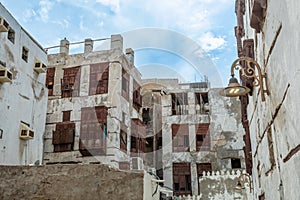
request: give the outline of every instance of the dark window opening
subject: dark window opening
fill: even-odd
[[[28,56],[29,50],[25,47],[23,47],[22,50],[22,59],[26,62],[28,62]]]
[[[125,131],[121,130],[120,135],[120,149],[125,152],[127,152],[127,133]]]
[[[157,149],[161,149],[162,147],[162,137],[158,137],[157,142]]]
[[[197,143],[199,141],[203,142],[204,136],[202,135],[198,135],[196,136],[197,138]]]
[[[172,115],[184,115],[188,114],[188,102],[187,93],[173,93],[171,94],[172,100]]]
[[[11,41],[14,45],[15,37],[15,31],[11,28],[9,28],[7,37],[9,41]]]
[[[46,86],[48,89],[48,96],[52,96],[53,95],[54,81],[55,73],[55,69],[54,67],[52,68],[47,68],[46,82]]]
[[[133,81],[133,106],[138,112],[142,106],[142,97],[140,93],[140,89],[141,89],[140,85],[134,80]]]
[[[139,156],[139,154],[145,152],[146,140],[146,128],[142,121],[141,121],[138,119],[132,119],[131,122],[131,155],[134,156]]]
[[[146,124],[148,124],[149,121],[151,121],[150,112],[150,108],[143,108],[142,110],[142,114],[143,122]]]
[[[208,93],[195,93],[195,106],[196,114],[202,114],[207,113],[209,112],[209,108]]]
[[[241,168],[241,163],[240,159],[232,158],[231,161],[231,165],[232,169],[234,169]]]
[[[131,137],[131,149],[136,149],[136,137],[132,136]]]

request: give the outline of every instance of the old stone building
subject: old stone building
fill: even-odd
[[[141,120],[140,110],[142,103],[140,94],[141,76],[134,66],[134,52],[130,49],[126,49],[125,55],[123,52],[123,40],[121,35],[112,35],[110,39],[110,49],[97,51],[93,51],[93,41],[87,38],[84,43],[84,53],[69,55],[69,47],[70,43],[65,39],[61,41],[59,53],[48,55],[49,65],[47,69],[47,77],[46,84],[49,90],[48,95],[49,95],[45,138],[44,159],[44,164],[65,163],[90,163],[99,162],[111,165],[121,169],[130,169],[130,163],[132,169],[141,169],[143,163],[140,154],[145,149],[145,127]]]
[[[245,169],[245,164],[243,148],[244,144],[243,139],[244,131],[240,119],[240,104],[239,100],[220,96],[219,89],[215,89],[209,88],[209,82],[204,82],[183,84],[179,84],[177,79],[149,79],[143,81],[142,89],[143,103],[143,119],[147,121],[146,135],[154,135],[148,134],[150,129],[155,136],[153,140],[145,139],[148,141],[154,141],[156,150],[155,155],[155,167],[160,178],[165,180],[164,185],[173,189],[175,195],[191,194],[196,195],[200,194],[198,178],[202,176],[204,171],[210,171],[238,169]]]
[[[299,69],[298,54],[300,43],[299,28],[300,23],[299,18],[300,1],[294,0],[273,1],[265,0],[237,0],[236,5],[237,23],[236,32],[238,52],[239,57],[246,56],[254,59],[259,65],[266,77],[262,80],[268,92],[263,91],[257,87],[253,87],[253,79],[241,78],[243,85],[248,86],[251,90],[249,95],[241,98],[242,102],[243,124],[247,133],[248,141],[248,153],[245,157],[252,158],[253,165],[252,170],[255,199],[300,199],[300,193],[299,189],[300,181],[300,156],[299,152],[300,148],[300,141],[298,136],[297,125],[299,121]]]
[[[46,77],[46,73],[47,57],[46,53],[43,49],[20,25],[0,2],[0,114],[0,165],[17,165],[42,164],[43,146],[43,136],[45,128],[47,101],[47,89],[44,84]]]

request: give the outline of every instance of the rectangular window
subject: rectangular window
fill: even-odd
[[[172,115],[184,115],[188,114],[188,100],[187,93],[173,93],[171,94],[172,100]]]
[[[62,80],[61,81],[61,92],[62,98],[72,97],[76,97],[79,96],[80,84],[80,67],[73,67],[71,68],[65,68],[64,71],[64,75]]]
[[[196,124],[196,150],[199,151],[209,151],[210,149],[210,138],[208,132],[209,128],[209,124]]]
[[[146,132],[146,128],[144,124],[138,119],[132,119],[131,122],[131,150],[130,150],[133,155],[131,156],[136,156],[133,154],[137,154],[145,152],[145,147],[146,139],[145,141]]]
[[[196,114],[203,114],[209,112],[209,108],[208,93],[195,93],[195,106]]]
[[[183,195],[190,195],[192,194],[191,181],[191,176],[190,163],[173,163],[173,187],[174,193],[176,196]]]
[[[70,121],[70,117],[71,111],[63,111],[63,122],[65,122]]]
[[[172,124],[172,142],[173,152],[189,152],[189,131],[188,124]]]
[[[28,55],[29,51],[26,47],[22,47],[22,59],[26,62],[28,62]]]
[[[129,98],[129,83],[130,77],[128,73],[127,73],[125,69],[122,69],[122,95],[128,102]]]
[[[92,64],[90,67],[90,76],[89,91],[89,95],[93,95],[100,94],[108,93],[108,89],[109,71],[109,64],[107,61],[106,63]]]
[[[125,151],[123,152],[127,152],[127,133],[123,130],[121,130],[120,133],[120,150]]]
[[[56,129],[57,130],[53,131],[52,143],[54,146],[54,152],[59,152],[72,151],[74,146],[75,128],[75,123],[59,123],[57,124],[56,125]]]
[[[79,149],[80,153],[84,156],[105,155],[106,153],[106,146],[107,124],[107,114],[108,116],[107,108],[103,106],[99,106],[95,107],[81,108],[81,125],[79,143]]]
[[[52,68],[47,68],[46,83],[46,85],[48,89],[48,96],[52,96],[53,94],[54,81],[55,73],[55,69],[54,67]]]
[[[133,81],[133,106],[139,113],[139,110],[142,106],[142,97],[140,93],[140,89],[141,89],[140,85],[134,80]]]
[[[232,169],[240,169],[241,167],[241,163],[240,159],[236,158],[231,158],[231,165]]]
[[[11,41],[14,45],[15,37],[15,31],[11,28],[9,28],[7,37],[9,41]]]

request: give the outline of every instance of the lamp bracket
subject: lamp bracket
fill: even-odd
[[[266,78],[267,78],[267,74],[262,72],[260,65],[253,59],[248,57],[240,57],[233,62],[231,68],[231,76],[234,76],[234,70],[239,70],[242,77],[243,76],[249,78],[254,78],[253,85],[254,86],[259,86],[261,91],[262,91],[262,101],[265,101],[265,95],[264,97],[265,92],[268,96],[269,94],[269,90],[268,90]],[[265,81],[265,86],[264,84]],[[256,73],[257,71],[257,75]]]

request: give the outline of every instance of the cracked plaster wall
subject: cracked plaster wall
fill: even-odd
[[[25,31],[5,8],[0,3],[0,10],[1,16],[7,20],[10,26],[15,32],[15,39],[13,43],[7,39],[7,32],[0,32],[0,60],[6,63],[6,68],[11,71],[13,75],[11,83],[0,83],[0,128],[3,132],[0,141],[0,164],[7,165],[25,165],[34,163],[38,164],[42,162],[43,142],[43,136],[45,127],[47,96],[48,91],[45,84],[46,73],[38,73],[34,71],[35,58],[43,63],[47,65],[47,57],[46,53],[34,39]],[[19,127],[21,121],[27,123],[34,132],[34,138],[26,141],[19,139]],[[28,49],[28,60],[26,63],[22,58],[22,46]]]
[[[256,87],[251,98],[249,96],[248,115],[248,119],[250,123],[250,133],[252,146],[254,190],[256,199],[260,195],[264,194],[266,199],[300,199],[300,192],[298,188],[300,184],[300,171],[298,170],[300,163],[300,142],[297,124],[300,120],[299,115],[299,101],[300,97],[299,88],[299,63],[297,53],[299,51],[300,41],[299,30],[294,28],[300,25],[299,19],[300,15],[298,11],[300,8],[300,2],[296,0],[289,1],[285,0],[280,2],[268,1],[265,18],[261,33],[256,34],[247,22],[250,16],[247,8],[245,17],[246,21],[246,35],[245,38],[255,38],[255,58],[261,66],[263,71],[267,72],[267,83],[269,87],[270,93],[265,102],[261,102],[261,94]],[[269,134],[273,145],[267,140]],[[272,165],[271,157],[274,157],[274,164]],[[246,9],[250,2],[246,1]],[[269,153],[273,150],[273,156]]]

